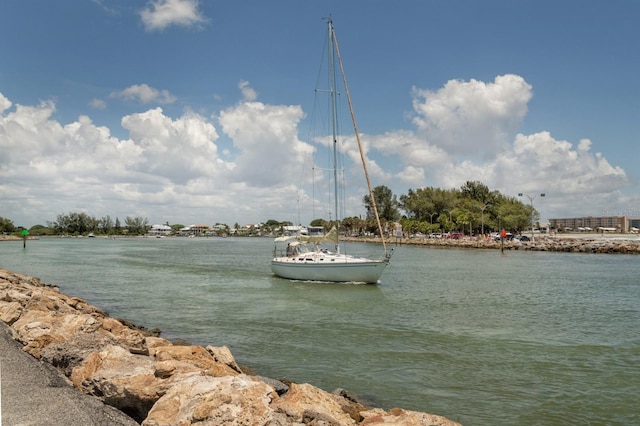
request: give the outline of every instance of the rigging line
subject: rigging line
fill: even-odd
[[[374,195],[371,185],[367,167],[358,129],[352,105],[350,94],[347,83],[346,76],[341,58],[336,35],[330,20],[329,25],[331,29],[331,33],[341,72],[352,121],[364,170],[366,180],[370,195],[371,202],[375,215],[384,250],[386,251],[386,245]]]

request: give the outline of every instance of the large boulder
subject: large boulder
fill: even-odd
[[[116,407],[138,421],[142,421],[155,403],[167,390],[170,386],[166,379],[157,377],[155,373],[155,362],[150,357],[132,354],[121,346],[110,346],[99,352],[93,352],[86,357],[82,364],[74,368],[71,374],[71,381],[76,388],[84,392],[95,396],[107,404]]]
[[[14,301],[10,302],[2,301],[0,299],[0,321],[2,321],[9,325],[14,324],[20,317],[22,313],[23,309],[22,305],[19,303]]]
[[[420,412],[405,410],[398,408],[394,408],[386,412],[380,409],[373,409],[361,412],[364,418],[360,425],[363,426],[379,426],[383,425],[406,426],[460,426],[460,424],[452,421],[444,417]]]
[[[179,346],[171,346],[155,347],[150,350],[150,355],[155,361],[163,363],[166,370],[167,366],[172,366],[177,370],[187,368],[196,369],[210,376],[219,376],[236,375],[240,374],[238,370],[234,369],[225,363],[217,361],[211,353],[206,349],[200,346]],[[235,360],[224,360],[235,365]]]
[[[322,390],[309,384],[301,384],[291,383],[288,392],[271,403],[271,407],[275,410],[285,413],[288,417],[298,422],[305,424],[325,424],[339,426],[356,425],[359,419],[355,419],[349,414],[349,410],[343,409],[343,406],[348,405],[348,401],[344,397],[332,394]]]
[[[269,405],[272,399],[278,396],[272,387],[262,382],[254,380],[246,375],[218,377],[193,375],[177,383],[169,389],[167,393],[161,397],[148,414],[142,425],[152,426],[187,425],[193,424],[217,426],[226,424],[247,425],[290,424],[284,415],[275,412]],[[277,417],[281,417],[281,422],[272,423]]]

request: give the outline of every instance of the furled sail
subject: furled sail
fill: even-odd
[[[324,236],[315,236],[301,235],[297,237],[300,241],[313,243],[332,242],[337,244],[339,240],[338,232],[335,226]]]

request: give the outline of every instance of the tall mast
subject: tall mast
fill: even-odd
[[[339,195],[338,190],[338,177],[337,146],[337,119],[338,121],[337,112],[336,74],[334,42],[335,38],[331,19],[328,19],[328,33],[329,41],[328,45],[329,63],[330,95],[331,111],[332,133],[332,149],[333,163],[334,185],[334,217],[338,225],[337,227],[339,232],[339,222],[340,218],[339,213],[339,207],[338,199]],[[340,248],[336,243],[336,251]]]
[[[386,251],[386,245],[380,220],[375,199],[373,190],[371,185],[365,158],[363,150],[352,104],[345,73],[338,45],[337,39],[334,32],[331,20],[329,20],[330,36],[333,37],[332,43],[329,43],[335,50],[340,68],[351,117],[362,163],[367,184],[371,203],[374,213],[384,250]]]

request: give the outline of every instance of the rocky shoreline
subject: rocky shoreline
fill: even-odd
[[[0,319],[11,327],[13,338],[23,345],[23,350],[32,356],[57,368],[78,391],[91,395],[125,413],[138,423],[146,426],[177,425],[322,425],[402,425],[411,426],[432,425],[451,426],[459,424],[440,416],[397,408],[386,410],[364,406],[342,389],[328,392],[306,383],[302,384],[258,376],[248,368],[239,366],[227,347],[201,346],[173,343],[160,337],[158,331],[151,331],[111,317],[107,313],[83,300],[62,294],[56,286],[41,283],[39,279],[0,269]]]
[[[596,236],[569,237],[537,236],[534,241],[522,242],[518,240],[505,241],[502,247],[500,241],[483,238],[471,238],[467,237],[459,239],[433,238],[393,238],[387,241],[387,245],[410,245],[457,248],[492,249],[516,250],[585,253],[618,254],[640,254],[640,239],[630,239],[624,236],[616,237],[603,237]],[[349,241],[360,242],[381,242],[371,239],[350,238]]]

